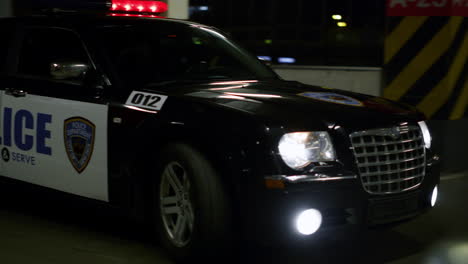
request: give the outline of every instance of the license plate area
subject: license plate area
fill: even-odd
[[[397,197],[388,198],[380,199],[373,199],[369,200],[368,212],[368,216],[367,218],[370,225],[387,223],[394,222],[408,218],[418,214],[419,210],[419,204],[420,198],[419,191],[411,194],[403,196]]]

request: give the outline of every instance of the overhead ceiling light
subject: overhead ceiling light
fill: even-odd
[[[337,26],[340,27],[347,27],[347,23],[345,22],[344,22],[340,21],[342,22],[337,22]]]
[[[333,16],[332,14],[332,19],[337,20],[341,20],[342,18],[342,16],[338,14],[334,14]]]
[[[278,60],[279,63],[286,64],[292,64],[296,63],[296,59],[291,57],[279,57]]]

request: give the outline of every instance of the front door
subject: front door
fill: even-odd
[[[12,74],[1,89],[0,122],[0,147],[4,176],[74,194],[108,202],[107,126],[108,106],[104,100],[91,96],[83,84],[83,76],[63,76],[52,73],[51,67],[60,67],[64,65],[78,64],[87,65],[92,69],[92,63],[83,44],[77,34],[69,30],[56,28],[26,28],[22,38],[16,73]]]

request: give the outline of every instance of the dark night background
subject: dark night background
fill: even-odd
[[[271,56],[273,64],[277,64],[277,57],[293,57],[296,61],[295,65],[364,66],[383,66],[383,43],[385,31],[385,1],[367,0],[290,0],[286,1],[274,0],[190,0],[190,15],[189,20],[215,26],[227,32],[242,45],[258,56]],[[33,5],[46,0],[17,0],[12,3],[15,15],[29,14]],[[337,27],[337,21],[332,19],[333,14],[338,14],[342,16],[342,21],[347,23],[347,27]],[[47,2],[56,1],[62,4],[76,0],[47,0]]]
[[[242,44],[257,55],[277,57],[294,57],[298,65],[382,66],[383,42],[385,30],[385,1],[367,0],[291,0],[287,1],[271,0],[227,0],[223,1],[207,0],[191,0],[190,20],[216,26],[229,33]],[[342,28],[337,26],[337,21],[332,19],[332,14],[339,14],[343,17],[342,21],[347,22],[347,27]],[[208,7],[208,11],[203,11],[198,7]]]

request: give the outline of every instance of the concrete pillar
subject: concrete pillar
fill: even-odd
[[[12,16],[12,0],[0,0],[0,17]]]
[[[189,17],[189,0],[167,0],[168,6],[169,9],[167,13],[167,17],[171,18],[182,19],[188,19]]]
[[[455,171],[468,170],[468,164],[465,153],[468,147],[468,84],[468,7],[466,0],[443,0],[439,1],[405,0],[387,0],[387,29],[385,43],[385,81],[384,96],[390,99],[395,100],[415,106],[430,119],[428,124],[433,133],[433,150],[441,155],[441,166],[443,171]]]
[[[468,61],[468,17],[468,6],[461,5],[459,0],[430,1],[389,0],[387,8],[388,24],[385,42],[385,66],[386,86],[384,90],[384,96],[390,99],[414,105],[429,118],[441,120],[467,118],[468,114],[468,70],[465,66]]]

